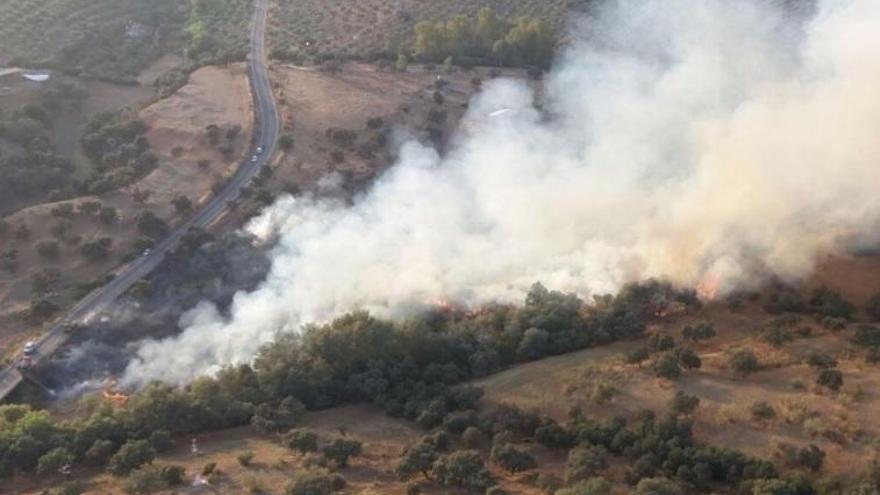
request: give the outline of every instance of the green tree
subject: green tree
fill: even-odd
[[[555,495],[608,495],[611,493],[612,485],[608,480],[602,477],[593,477],[576,483],[572,486],[557,491]]]
[[[190,199],[183,195],[179,195],[172,200],[172,204],[174,207],[177,214],[182,216],[190,214],[193,210],[193,205]]]
[[[440,455],[435,446],[428,442],[421,441],[408,447],[404,452],[398,463],[395,471],[401,478],[406,479],[416,473],[420,473],[427,479],[431,479],[430,473],[433,466]]]
[[[289,431],[284,435],[283,439],[288,448],[304,453],[315,452],[318,448],[318,438],[317,434],[310,430],[305,428],[297,428]]]
[[[664,353],[654,360],[652,364],[652,370],[656,376],[667,379],[672,380],[679,378],[682,372],[677,358],[672,353]]]
[[[737,375],[744,376],[753,373],[759,370],[759,362],[756,356],[752,351],[745,349],[734,351],[728,358],[728,365]]]
[[[288,486],[285,493],[288,495],[327,495],[341,491],[345,488],[346,484],[345,479],[341,475],[329,472],[328,470],[321,468],[314,468],[299,472]]]
[[[494,484],[492,477],[486,469],[480,455],[474,451],[464,450],[466,451],[457,451],[440,457],[435,463],[432,470],[434,479],[443,486],[460,488],[471,491],[484,491],[490,486]]]
[[[115,475],[126,475],[136,468],[149,463],[155,458],[156,453],[147,440],[129,440],[109,459],[108,470]]]
[[[499,444],[494,446],[491,452],[491,459],[510,473],[514,473],[532,469],[538,465],[534,457],[527,451],[512,444]]]
[[[633,491],[633,495],[684,495],[683,490],[675,483],[665,478],[645,478],[640,480]]]
[[[322,447],[321,452],[326,458],[335,462],[338,466],[343,467],[347,466],[350,457],[360,455],[362,448],[361,442],[354,440],[342,438],[335,438]]]
[[[565,480],[567,485],[572,485],[582,481],[587,480],[595,476],[601,471],[608,467],[607,452],[604,448],[599,446],[587,447],[582,447],[573,448],[569,453],[565,466]]]
[[[73,456],[67,448],[63,447],[58,447],[51,450],[39,458],[37,469],[38,474],[57,474],[63,466],[71,464],[74,460]]]

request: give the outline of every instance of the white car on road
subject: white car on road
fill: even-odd
[[[34,354],[36,352],[37,348],[36,343],[32,341],[29,341],[25,343],[23,350],[23,354],[26,356],[30,356]]]

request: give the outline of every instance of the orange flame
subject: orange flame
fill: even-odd
[[[696,286],[697,293],[700,298],[706,301],[712,301],[717,297],[720,285],[721,285],[721,278],[716,275],[710,275]]]
[[[115,390],[114,389],[116,385],[116,381],[114,380],[109,383],[107,387],[106,386],[102,392],[102,396],[104,400],[120,406],[125,405],[129,399],[128,395]]]

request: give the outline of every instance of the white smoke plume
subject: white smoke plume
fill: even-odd
[[[258,290],[237,295],[227,318],[207,303],[194,308],[181,322],[185,330],[173,339],[143,342],[124,379],[130,385],[154,378],[181,384],[219,364],[247,361],[278,331],[296,331],[303,322],[324,320],[358,307],[386,316],[402,316],[427,301],[443,299],[469,303],[519,300],[535,280],[552,288],[584,294],[613,291],[625,282],[655,276],[690,285],[717,278],[727,289],[755,283],[770,275],[792,280],[808,275],[819,255],[834,251],[855,233],[874,231],[880,212],[880,3],[875,0],[821,0],[809,19],[790,19],[790,13],[765,1],[691,0],[618,0],[574,32],[575,42],[563,53],[545,84],[540,111],[535,109],[535,95],[525,83],[511,80],[493,81],[470,105],[463,132],[446,158],[413,141],[402,145],[399,162],[351,207],[303,198],[282,198],[247,228],[261,236],[278,235],[271,272]]]

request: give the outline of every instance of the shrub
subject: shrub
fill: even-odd
[[[652,364],[652,370],[657,377],[673,380],[679,378],[681,375],[682,371],[677,358],[673,355],[669,353],[665,353],[656,358]]]
[[[789,342],[793,341],[794,337],[788,329],[777,325],[765,330],[761,339],[775,347],[780,347]]]
[[[346,484],[345,479],[341,475],[333,473],[323,468],[314,468],[300,472],[288,486],[285,493],[288,495],[327,495],[341,491],[345,488]]]
[[[757,357],[752,351],[745,349],[734,351],[728,358],[728,364],[732,371],[741,376],[745,376],[759,370],[759,363]]]
[[[158,452],[168,451],[173,446],[171,435],[165,430],[156,430],[151,433],[149,439],[150,444],[153,449]]]
[[[73,455],[64,447],[58,447],[51,450],[39,458],[37,469],[38,474],[56,474],[65,465],[71,464],[74,459]]]
[[[608,480],[602,477],[594,477],[583,481],[581,481],[574,485],[564,489],[557,491],[555,495],[607,495],[611,493],[612,485]]]
[[[250,465],[255,455],[253,451],[248,451],[241,453],[237,456],[237,460],[240,465],[246,467]]]
[[[437,449],[431,444],[427,442],[421,441],[406,449],[398,462],[395,472],[399,476],[404,479],[408,478],[416,473],[420,473],[427,479],[432,468],[439,456]]]
[[[527,451],[512,444],[494,445],[491,454],[491,459],[510,473],[514,473],[523,471],[534,468],[537,464],[535,458]]]
[[[856,330],[853,340],[854,343],[860,346],[867,347],[880,347],[880,328],[869,325],[859,325]]]
[[[677,391],[670,403],[670,409],[677,414],[690,414],[700,405],[700,399],[694,395],[690,395],[682,391]]]
[[[59,245],[57,241],[49,239],[45,239],[38,242],[35,246],[36,251],[41,257],[52,260],[57,259],[60,253]]]
[[[478,453],[474,451],[458,451],[440,457],[434,464],[432,472],[436,481],[443,486],[462,488],[468,490],[484,491],[490,486],[494,484],[491,476],[485,467]]]
[[[212,474],[215,470],[217,466],[217,462],[209,462],[202,467],[201,474],[204,476],[208,476]]]
[[[843,386],[843,375],[839,370],[833,369],[822,369],[817,376],[816,383],[833,391],[837,391]]]
[[[461,437],[463,445],[469,449],[478,449],[484,447],[488,442],[486,435],[478,428],[474,426],[466,428]]]
[[[310,430],[305,428],[299,428],[288,431],[284,436],[283,440],[285,444],[289,448],[303,453],[316,452],[318,448],[318,438],[317,434]]]
[[[535,431],[535,440],[546,447],[553,448],[569,448],[574,442],[574,435],[570,432],[558,424],[556,421],[549,418],[542,418],[540,426]]]
[[[865,307],[865,311],[868,316],[874,321],[880,321],[880,291],[871,296],[866,303]]]
[[[130,440],[124,444],[109,460],[108,469],[112,474],[119,475],[125,475],[144,464],[150,463],[155,457],[156,453],[147,440]]]
[[[675,483],[665,478],[644,478],[638,482],[633,492],[633,495],[683,495],[684,493],[682,489]]]
[[[806,360],[807,364],[812,367],[820,369],[833,368],[837,367],[837,362],[835,358],[827,354],[816,352],[814,351],[809,354]]]
[[[608,467],[607,454],[605,449],[598,446],[592,447],[576,447],[569,452],[565,467],[565,482],[569,485],[586,480],[598,474],[598,472]]]
[[[686,325],[682,331],[682,338],[688,341],[695,342],[703,340],[708,340],[716,335],[713,325],[707,321],[701,321],[693,324]]]
[[[359,441],[342,438],[335,438],[321,449],[322,454],[328,459],[334,461],[338,466],[342,467],[346,466],[350,457],[359,455],[362,449],[362,445]]]
[[[698,355],[690,348],[679,348],[676,353],[680,366],[687,370],[699,369],[702,365],[702,362]]]
[[[772,420],[776,418],[776,412],[773,407],[768,404],[768,402],[760,401],[755,403],[750,407],[750,411],[753,419],[760,421],[768,421]]]
[[[641,363],[650,357],[650,351],[645,347],[640,347],[626,354],[624,357],[625,362],[629,364],[635,364],[641,367]]]
[[[97,439],[85,453],[84,457],[85,463],[95,466],[106,464],[110,458],[116,451],[116,446],[112,441],[103,439]]]
[[[146,467],[134,470],[128,475],[123,487],[127,493],[136,494],[149,494],[162,489],[166,487],[166,484],[162,478],[160,471],[153,467]]]
[[[169,465],[161,468],[161,477],[167,486],[178,486],[184,484],[185,473],[185,469],[183,466],[175,465]]]

